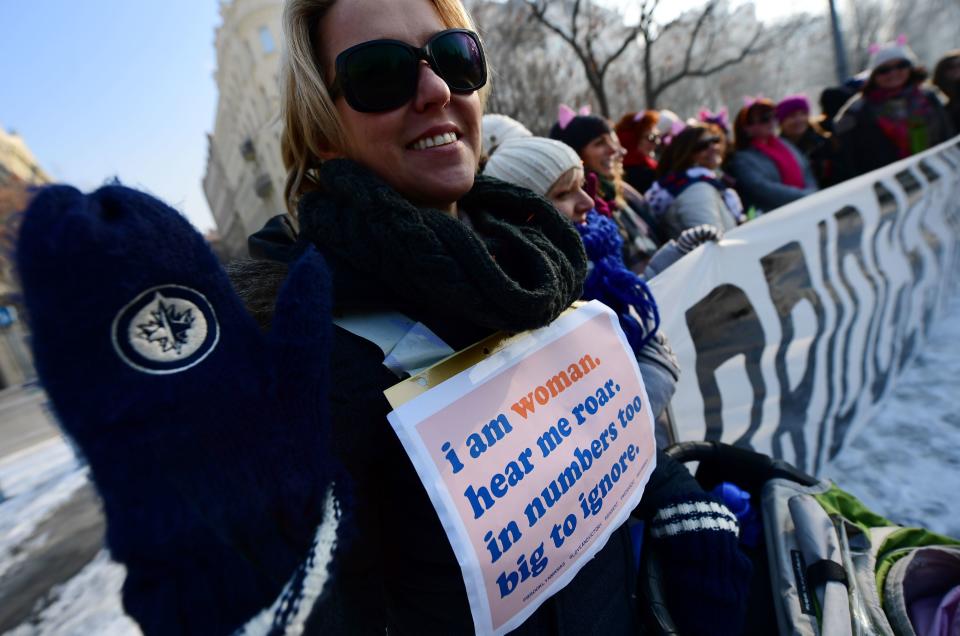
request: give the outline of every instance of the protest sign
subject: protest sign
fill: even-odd
[[[477,633],[502,634],[518,626],[546,600],[565,586],[625,521],[638,502],[655,464],[653,422],[639,368],[614,313],[596,300],[565,314],[548,327],[513,338],[500,350],[396,408],[388,417],[430,495],[462,569]]]

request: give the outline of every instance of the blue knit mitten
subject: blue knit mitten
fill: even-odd
[[[738,519],[719,499],[705,492],[691,475],[685,466],[662,451],[657,451],[657,464],[634,515],[646,523],[649,540],[642,548],[655,551],[661,566],[663,584],[667,605],[680,634],[685,636],[714,635],[739,635],[742,631],[747,608],[753,563],[738,547]]]
[[[240,303],[216,259],[200,235],[177,212],[148,195],[119,186],[106,186],[87,196],[65,185],[42,189],[25,214],[17,254],[38,372],[62,426],[87,458],[107,516],[107,543],[114,558],[128,567],[123,592],[125,609],[148,634],[227,634],[247,624],[282,626],[299,620],[324,587],[341,517],[329,452],[326,404],[330,339],[329,277],[320,256],[310,249],[294,265],[277,302],[272,333],[263,335]]]
[[[705,493],[674,498],[659,509],[649,525],[651,548],[656,550],[662,567],[667,604],[680,633],[686,635],[736,636],[742,633],[748,600],[752,563],[741,551],[738,544],[738,522],[732,512],[715,498]]]

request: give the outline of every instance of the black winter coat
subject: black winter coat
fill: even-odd
[[[900,157],[894,144],[882,131],[877,122],[878,106],[860,94],[851,99],[836,117],[834,131],[839,147],[839,156],[836,163],[838,181],[855,177],[898,161]],[[946,111],[937,94],[927,89],[921,89],[924,97],[929,105],[929,113],[926,119],[929,140],[928,147],[932,147],[950,138],[954,132]]]
[[[459,634],[474,631],[461,569],[427,493],[386,417],[391,409],[382,392],[400,380],[383,366],[383,352],[374,344],[340,328],[335,328],[332,358],[331,409],[334,451],[350,476],[352,493],[349,543],[339,557],[331,588],[307,621],[307,634]],[[566,588],[543,604],[514,634],[638,634],[640,628],[635,601],[636,574],[629,530],[624,524]],[[395,310],[425,325],[457,351],[489,335],[492,330],[457,319],[451,312],[405,301],[385,289],[381,281],[326,250],[325,255],[334,283],[334,311],[356,308]],[[269,260],[234,263],[230,272],[235,287],[261,326],[269,326],[273,302],[286,271],[286,265],[300,249],[289,224],[275,221],[251,239],[251,253]],[[659,454],[658,467],[646,489],[644,500],[637,514],[652,516],[660,499],[697,486],[684,467]]]

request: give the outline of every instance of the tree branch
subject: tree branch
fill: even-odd
[[[573,40],[576,40],[578,32],[577,20],[580,10],[581,4],[581,0],[576,0],[573,9],[571,19],[571,36]]]
[[[701,78],[710,76],[741,62],[749,56],[762,53],[772,47],[772,40],[761,47],[757,45],[763,32],[763,25],[759,24],[749,43],[743,47],[737,55],[711,66],[706,66],[696,69],[684,68],[660,82],[654,89],[654,95],[658,96],[681,80],[688,78]]]
[[[628,35],[612,55],[605,61],[600,70],[600,75],[603,76],[607,71],[612,63],[621,56],[638,35],[640,31],[639,25],[630,30]]]
[[[688,73],[692,60],[693,51],[698,39],[699,34],[705,23],[715,7],[715,1],[711,0],[698,17],[691,32],[684,56],[684,60],[681,73]]]

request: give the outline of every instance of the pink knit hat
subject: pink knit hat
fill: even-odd
[[[778,103],[775,110],[775,114],[778,121],[782,123],[787,117],[796,112],[800,111],[811,112],[811,108],[809,100],[805,95],[799,94],[786,97]]]

